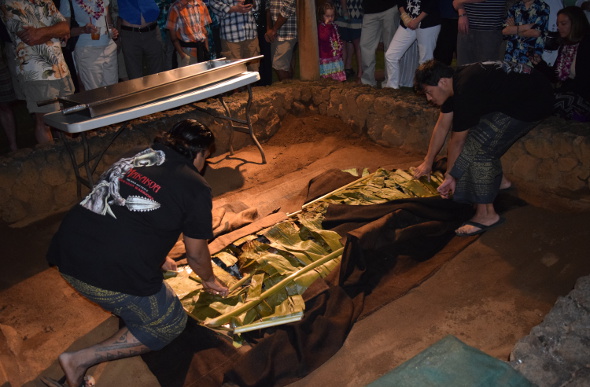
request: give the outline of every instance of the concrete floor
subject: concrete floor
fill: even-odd
[[[484,234],[429,278],[406,294],[356,323],[340,351],[321,367],[292,386],[364,386],[449,334],[498,359],[507,360],[516,342],[542,321],[559,296],[564,296],[572,289],[577,278],[590,273],[587,243],[590,218],[587,214],[558,213],[519,202],[517,190],[503,193],[501,200],[512,204],[504,214],[508,221],[501,227]],[[81,299],[65,286],[54,269],[46,269],[42,253],[59,222],[60,214],[55,217],[19,230],[2,228],[8,254],[3,254],[2,263],[6,269],[0,277],[0,385],[4,387],[21,385],[30,386],[42,385],[37,376],[46,375],[59,378],[62,374],[55,359],[63,350],[85,346],[109,336],[117,330],[116,320],[93,305]],[[246,148],[228,160],[222,154],[206,175],[209,181],[220,181],[219,185],[213,185],[217,206],[234,199],[256,207],[263,213],[279,206],[285,211],[291,210],[289,192],[305,185],[309,179],[330,168],[391,166],[405,168],[419,163],[421,155],[392,154],[392,150],[364,143],[350,144],[350,139],[335,138],[322,144],[264,145],[269,163],[265,165],[243,161],[260,159],[255,149]],[[89,370],[98,379],[98,386],[127,385],[158,386],[157,382],[139,357],[104,364]],[[229,175],[237,173],[242,177],[241,187],[222,186]],[[37,294],[38,301],[22,301],[18,295]],[[291,172],[287,173],[279,169],[286,163],[291,163]],[[29,244],[16,244],[18,238],[28,240]],[[293,155],[302,152],[306,156],[296,160]]]

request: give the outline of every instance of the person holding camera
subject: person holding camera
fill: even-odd
[[[220,23],[221,47],[221,55],[229,59],[242,59],[256,56],[260,54],[260,49],[257,34],[257,29],[255,13],[259,12],[260,6],[260,0],[210,0],[210,6],[212,10],[218,18]],[[248,71],[258,71],[259,67],[259,62],[252,62],[248,64]]]

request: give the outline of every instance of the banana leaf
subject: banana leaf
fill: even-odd
[[[235,265],[238,261],[237,257],[236,257],[232,254],[226,251],[222,251],[215,255],[216,258],[218,258],[228,267]]]
[[[234,327],[234,333],[241,333],[264,328],[301,320],[303,316],[305,305],[303,298],[300,296],[294,296],[289,298],[275,308],[277,314],[273,316],[264,317],[255,322]]]
[[[226,324],[236,317],[259,304],[265,299],[280,298],[284,293],[285,286],[290,283],[296,278],[333,259],[341,257],[343,248],[342,248],[303,268],[299,271],[288,276],[278,282],[269,289],[265,291],[257,298],[249,301],[235,308],[230,312],[221,315],[214,318],[208,318],[202,323],[206,326],[213,327],[220,327]]]
[[[175,277],[166,280],[176,292],[189,315],[210,329],[236,333],[296,321],[302,317],[305,305],[301,295],[316,279],[326,277],[339,265],[343,248],[340,235],[332,231],[322,229],[321,225],[329,203],[338,203],[350,205],[369,205],[410,197],[425,197],[438,195],[436,189],[445,178],[440,172],[433,173],[429,178],[413,179],[411,172],[398,170],[391,171],[380,169],[371,174],[365,169],[359,179],[335,191],[304,205],[301,211],[289,215],[286,220],[253,234],[240,238],[213,256],[215,262],[222,262],[220,266],[214,266],[214,274],[230,287],[230,294],[224,298],[204,292],[199,278],[189,270],[179,270]],[[237,278],[228,267],[237,267],[244,278]],[[358,170],[348,171],[358,176]]]

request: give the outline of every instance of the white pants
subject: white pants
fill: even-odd
[[[433,58],[433,54],[436,44],[437,38],[442,26],[438,25],[427,28],[418,28],[414,30],[400,26],[397,30],[393,38],[385,55],[386,65],[388,75],[385,87],[398,89],[400,86],[400,59],[412,45],[416,40],[418,43],[418,63],[421,64]]]
[[[376,86],[375,72],[376,58],[376,52],[379,42],[382,41],[384,45],[384,50],[387,51],[396,29],[399,25],[399,11],[397,6],[391,6],[393,7],[383,12],[371,14],[366,14],[363,16],[360,43],[362,67],[363,73],[361,79],[361,83],[369,85]],[[387,80],[387,69],[385,69],[385,77]]]
[[[81,81],[85,90],[91,90],[100,87],[111,85],[117,83],[119,78],[118,72],[117,53],[117,46],[115,42],[111,40],[107,46],[100,46],[76,47],[74,53],[75,65]]]

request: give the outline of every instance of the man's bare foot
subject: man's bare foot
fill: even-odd
[[[471,236],[475,235],[480,234],[490,229],[500,225],[504,223],[505,219],[497,214],[495,216],[488,218],[477,218],[475,217],[470,220],[465,222],[462,226],[455,230],[456,236]]]
[[[506,219],[496,214],[496,220],[494,221],[484,220],[478,221],[474,218],[462,224],[459,228],[454,231],[457,236],[469,236],[481,234],[493,228],[502,224]]]
[[[86,384],[85,383],[84,376],[86,372],[86,368],[75,365],[75,361],[74,354],[69,352],[63,352],[58,358],[59,363],[61,367],[65,374],[67,383],[71,387],[78,387]]]

